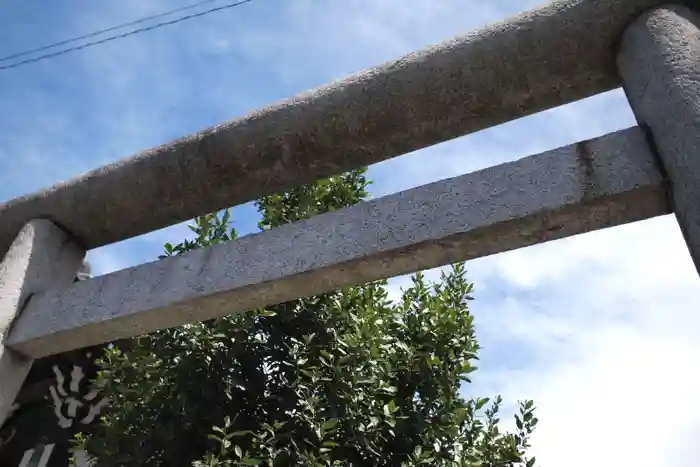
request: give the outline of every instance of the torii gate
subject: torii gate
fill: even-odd
[[[161,329],[325,292],[337,288],[462,261],[674,212],[696,267],[700,272],[700,15],[696,4],[663,6],[660,0],[559,0],[266,108],[83,175],[69,181],[0,205],[0,343],[0,422],[11,409],[34,360],[132,337]],[[640,125],[487,169],[407,190],[272,230],[83,281],[73,281],[88,249],[116,242],[357,167],[364,166],[618,87],[623,86]],[[47,465],[50,454],[39,454],[38,465]]]

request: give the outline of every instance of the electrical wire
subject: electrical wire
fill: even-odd
[[[183,16],[172,20],[159,23],[117,35],[60,50],[56,52],[46,54],[7,65],[0,65],[0,71],[9,69],[59,56],[98,45],[113,41],[181,22],[216,12],[243,5],[254,0],[241,0],[236,2],[209,9],[198,13]],[[44,50],[75,41],[125,27],[131,25],[143,22],[156,17],[160,17],[210,2],[215,0],[206,0],[206,1],[184,7],[179,9],[145,18],[129,23],[93,33],[77,38],[65,40],[58,43],[38,48],[36,51]],[[15,54],[4,58],[0,61],[14,57],[22,56],[33,52],[32,50]]]
[[[71,43],[97,36],[102,34],[138,24],[155,19],[170,15],[171,14],[190,9],[217,1],[218,0],[204,0],[197,3],[178,8],[161,13],[148,16],[125,23],[83,35],[50,44],[36,48],[27,50],[9,55],[0,57],[0,62],[6,61],[23,56],[46,50]]]

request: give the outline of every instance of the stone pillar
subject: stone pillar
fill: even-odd
[[[13,322],[34,294],[39,294],[53,288],[66,287],[73,283],[77,273],[81,267],[86,252],[63,231],[49,221],[40,219],[29,222],[19,233],[6,255],[0,263],[0,425],[1,427],[12,408],[13,403],[33,363],[32,359],[2,345],[10,330]],[[57,319],[54,315],[46,319]]]
[[[647,131],[670,182],[672,201],[675,213],[696,268],[700,274],[700,13],[683,6],[677,5],[658,8],[646,13],[636,20],[624,33],[617,58],[617,63],[630,104],[641,127]]]

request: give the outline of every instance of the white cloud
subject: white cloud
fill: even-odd
[[[475,302],[477,325],[486,332],[479,334],[485,347],[516,343],[529,350],[526,364],[504,369],[482,368],[480,389],[501,392],[511,401],[520,398],[534,398],[539,408],[540,427],[534,441],[534,448],[543,465],[654,465],[691,466],[697,453],[693,436],[700,432],[700,402],[694,397],[700,387],[700,376],[693,370],[700,355],[700,344],[695,331],[700,323],[695,296],[700,284],[674,218],[667,216],[637,224],[620,227],[480,260],[470,267],[476,282],[502,280],[512,296],[485,295],[483,303]],[[538,299],[525,301],[513,297],[524,288]]]
[[[688,457],[695,445],[694,437],[697,433],[700,404],[694,401],[700,387],[700,378],[692,371],[698,356],[698,345],[633,330],[625,326],[612,326],[607,329],[579,339],[582,355],[558,366],[529,388],[538,398],[540,428],[533,445],[543,465],[620,465],[653,466],[662,465],[685,466],[694,465],[696,456]],[[677,453],[678,447],[687,451]]]

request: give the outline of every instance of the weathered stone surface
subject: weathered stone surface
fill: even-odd
[[[654,141],[670,181],[675,214],[697,269],[700,274],[700,14],[682,6],[669,6],[647,13],[640,18],[625,32],[618,58],[618,63],[628,97],[640,124],[648,128]]]
[[[535,9],[320,88],[125,160],[36,193],[0,204],[0,256],[20,229],[30,218],[50,218],[76,236],[88,248],[98,247],[181,222],[204,213],[239,204],[356,167],[367,165],[620,86],[615,61],[616,46],[627,24],[647,9],[664,3],[660,0],[558,0]]]
[[[641,131],[637,127],[476,172],[437,182],[215,246],[76,283],[68,289],[50,291],[33,299],[20,317],[7,344],[36,358],[160,329],[273,304],[346,286],[483,256],[555,239],[669,213],[665,183]]]
[[[21,230],[0,265],[0,424],[1,426],[11,408],[17,394],[31,368],[33,359],[20,351],[3,346],[14,322],[32,297],[49,290],[59,290],[71,284],[81,266],[85,253],[66,233],[47,220],[32,220]],[[52,319],[61,319],[54,315]]]

